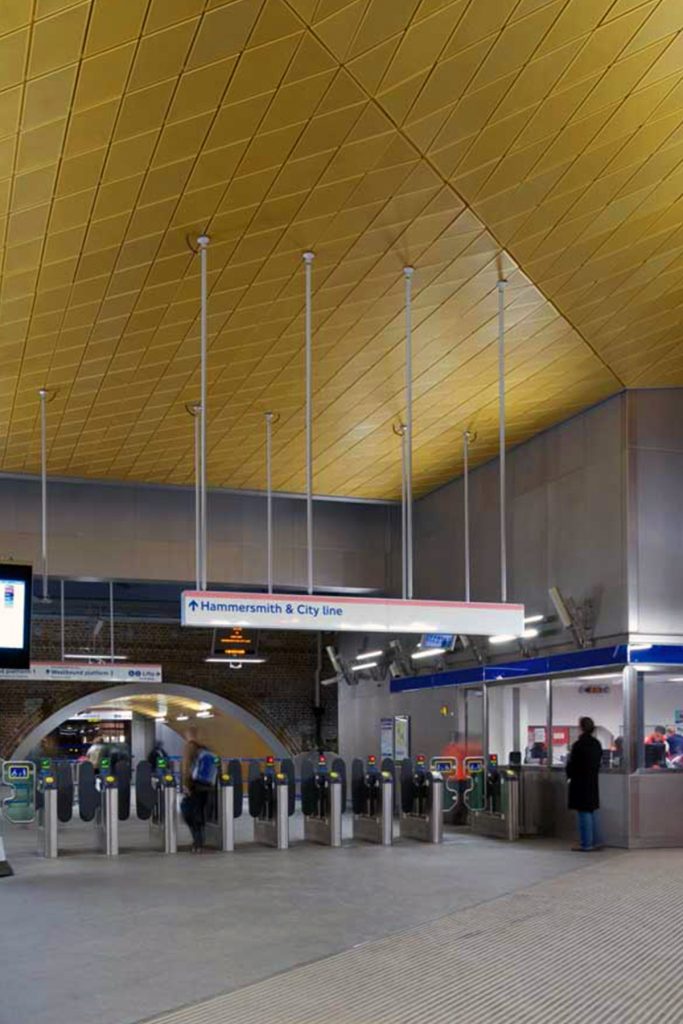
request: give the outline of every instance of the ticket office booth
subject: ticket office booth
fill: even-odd
[[[608,845],[632,848],[683,846],[683,648],[640,645],[620,645],[607,651],[577,652],[529,661],[528,668],[546,667],[544,674],[524,673],[524,663],[485,667],[481,684],[467,685],[468,704],[481,707],[481,721],[472,722],[488,754],[496,754],[501,764],[508,764],[511,752],[517,752],[521,762],[522,833],[572,838],[576,831],[575,815],[567,809],[566,761],[571,745],[578,736],[578,718],[588,714],[596,723],[596,735],[603,747],[603,766],[600,783],[603,827]]]

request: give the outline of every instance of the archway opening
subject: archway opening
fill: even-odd
[[[288,757],[288,751],[276,736],[255,716],[238,705],[201,688],[166,683],[161,686],[132,683],[99,691],[80,698],[47,718],[27,735],[12,756],[19,759],[40,754],[77,760],[85,755],[94,742],[125,746],[134,762],[146,757],[156,743],[160,742],[171,756],[178,756],[182,750],[184,734],[190,724],[196,729],[200,743],[222,757],[261,758],[269,754],[279,757]]]

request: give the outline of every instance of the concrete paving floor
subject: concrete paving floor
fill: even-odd
[[[253,845],[251,820],[242,817],[237,828],[238,847],[233,854],[163,855],[150,850],[147,827],[138,821],[121,824],[121,856],[110,860],[94,852],[93,828],[76,822],[63,829],[65,852],[58,860],[46,861],[35,854],[36,835],[32,828],[5,830],[5,838],[15,877],[0,880],[2,989],[0,997],[0,1024],[129,1024],[264,979],[277,973],[410,928],[595,863],[628,855],[615,851],[583,858],[556,843],[536,840],[510,844],[454,832],[439,848],[405,840],[388,849],[346,841],[342,849],[334,850],[302,842],[303,820],[299,814],[292,821],[292,847],[284,852]],[[344,821],[345,836],[350,835],[349,819]],[[190,841],[182,828],[181,843]]]

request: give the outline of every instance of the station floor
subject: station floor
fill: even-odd
[[[677,915],[683,888],[683,851],[573,853],[558,843],[536,840],[511,844],[452,833],[440,848],[404,841],[389,849],[349,843],[336,851],[302,842],[302,818],[293,818],[293,846],[285,852],[252,845],[250,819],[240,819],[236,853],[165,856],[149,849],[146,825],[134,821],[122,825],[120,857],[109,860],[93,851],[92,826],[72,825],[65,832],[66,854],[49,862],[34,855],[35,832],[17,829],[4,833],[15,877],[1,880],[0,1024],[130,1024],[153,1020],[157,1024],[294,1024],[314,1021],[335,1024],[409,1024],[504,1019],[508,1022],[631,1021],[643,1020],[653,992],[670,992],[681,970],[677,942],[657,941],[655,924]]]

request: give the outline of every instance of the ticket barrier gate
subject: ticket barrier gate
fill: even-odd
[[[280,763],[278,771],[273,756],[268,756],[263,771],[258,764],[251,763],[249,769],[248,796],[249,812],[254,821],[254,841],[282,850],[289,848],[289,818],[294,814],[296,797],[294,763],[289,759],[283,759]]]
[[[29,761],[3,761],[0,776],[1,785],[10,788],[11,794],[2,798],[2,818],[12,824],[27,824],[35,821],[37,795],[35,765]],[[13,871],[6,857],[2,832],[0,828],[0,878],[13,876]]]
[[[392,772],[386,768],[382,770],[377,767],[376,758],[371,755],[367,760],[366,766],[361,759],[354,759],[352,766],[351,786],[353,817],[353,838],[388,846],[393,844],[393,779]]]
[[[176,778],[163,757],[159,758],[155,771],[147,761],[140,762],[136,770],[135,786],[136,802],[136,814],[139,819],[149,821],[150,837],[155,847],[168,854],[177,854],[178,817],[176,786]],[[126,815],[119,813],[119,819],[126,820],[130,812],[130,776],[126,766],[117,764],[115,771],[128,811]]]
[[[38,778],[37,791],[38,798],[37,803],[38,844],[38,853],[49,859],[56,858],[58,854],[58,801],[59,793],[56,775],[48,770],[40,771]]]
[[[403,759],[401,766],[401,798],[400,831],[401,838],[410,838],[426,842],[437,843],[443,842],[443,799],[444,783],[441,774],[427,768],[424,756],[419,755],[414,766],[411,759]]]
[[[223,852],[233,852],[235,845],[235,820],[241,816],[243,807],[243,789],[241,763],[238,758],[228,761],[227,770],[219,772],[216,782],[216,787],[208,802],[205,829],[205,844]]]
[[[328,772],[326,757],[320,755],[316,767],[310,759],[303,760],[301,771],[301,801],[304,818],[304,839],[332,847],[340,847],[342,843],[342,815],[345,809],[346,796],[345,791],[345,765],[341,758],[334,759]]]
[[[511,842],[519,839],[520,829],[520,798],[519,775],[514,769],[498,767],[497,758],[491,757],[485,773],[482,758],[477,759],[472,775],[473,786],[472,792],[475,796],[475,803],[470,803],[470,824],[473,832],[480,835],[506,839]]]

